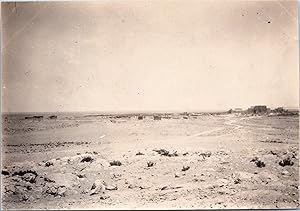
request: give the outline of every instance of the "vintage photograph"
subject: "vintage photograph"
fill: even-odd
[[[297,1],[257,0],[101,0],[97,1],[67,1],[1,2],[1,112],[2,117],[1,178],[1,208],[6,210],[61,209],[270,209],[299,207],[299,63],[298,8]]]

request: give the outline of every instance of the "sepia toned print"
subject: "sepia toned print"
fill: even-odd
[[[299,89],[298,18],[297,1],[216,1],[183,0],[165,1],[105,0],[101,1],[10,2],[1,2],[2,110],[1,191],[2,209],[145,209],[288,208],[299,208]]]

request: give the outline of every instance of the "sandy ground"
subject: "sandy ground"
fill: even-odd
[[[7,209],[114,209],[187,208],[295,208],[299,206],[299,200],[298,117],[276,117],[258,116],[250,117],[230,115],[221,115],[211,116],[207,115],[192,119],[168,119],[156,120],[118,119],[114,120],[97,118],[64,119],[35,121],[29,120],[8,120],[4,121],[2,157],[2,181],[3,207]]]

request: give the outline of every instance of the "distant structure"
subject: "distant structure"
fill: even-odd
[[[270,116],[299,116],[299,109],[290,109],[282,107],[278,107],[274,109],[273,109],[270,114]]]
[[[144,116],[138,116],[138,120],[143,120],[144,118]]]
[[[235,108],[235,109],[231,111],[234,113],[242,113],[243,111],[243,109],[241,108]]]
[[[161,120],[161,116],[154,116],[154,120]]]
[[[299,116],[299,109],[290,109],[290,110],[283,107],[278,107],[274,109],[271,109],[269,108],[265,105],[256,105],[252,106],[246,110],[243,110],[239,108],[231,109],[228,111],[226,112],[230,114],[233,113],[246,114],[259,115],[278,116],[292,116],[296,115]]]
[[[162,116],[162,118],[167,119],[171,119],[173,115],[174,114],[168,113],[164,113]]]
[[[266,113],[271,109],[268,109],[266,105],[254,105],[256,106],[251,106],[251,108],[248,108],[248,112],[250,113],[259,114]]]
[[[57,116],[56,115],[52,115],[48,117],[48,119],[55,120],[57,119]]]
[[[274,112],[281,113],[285,112],[284,108],[282,107],[277,107],[279,108],[275,108],[274,111]]]
[[[31,116],[29,117],[25,117],[25,119],[28,119],[39,120],[43,119],[43,116]]]
[[[244,112],[242,108],[233,108],[235,109],[231,109],[226,112],[230,114],[235,113],[240,113]]]

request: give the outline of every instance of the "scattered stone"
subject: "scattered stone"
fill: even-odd
[[[62,186],[58,187],[57,191],[57,195],[63,197],[65,197],[65,192],[66,194],[67,188],[65,186]]]
[[[123,175],[119,173],[115,173],[112,175],[112,179],[117,179],[121,177]]]
[[[110,163],[111,166],[121,166],[122,164],[120,161],[116,160],[112,161]]]
[[[55,181],[51,179],[47,178],[49,177],[44,177],[44,181],[52,183],[55,183]]]
[[[180,176],[180,174],[179,173],[175,173],[175,178],[179,178]]]
[[[85,157],[80,161],[81,163],[86,162],[91,162],[89,163],[93,162],[94,159],[90,156],[87,156]]]
[[[260,142],[269,143],[283,143],[283,141],[278,139],[272,140],[267,140],[269,139],[262,141]]]
[[[229,181],[226,179],[219,179],[217,182],[217,186],[221,187],[226,186],[228,185]]]
[[[168,155],[169,153],[170,152],[164,149],[160,149],[158,150],[152,150],[154,151],[161,155]]]
[[[2,170],[2,175],[6,175],[5,176],[9,175],[9,172],[6,170]]]
[[[104,194],[105,192],[106,187],[104,186],[103,181],[97,180],[93,183],[93,184],[91,188],[90,195],[92,195],[100,193]]]
[[[53,185],[51,186],[47,186],[46,189],[45,193],[49,194],[50,195],[56,196],[58,191],[58,187],[57,187]]]
[[[26,169],[28,170],[23,170],[15,171],[12,175],[12,176],[16,176],[16,175],[20,176],[24,176],[25,174],[30,173],[35,174],[33,175],[38,176],[37,172],[33,170],[28,169],[30,170]]]
[[[12,184],[9,184],[4,186],[5,187],[4,190],[5,193],[9,193],[9,192],[14,194],[16,191],[16,186]]]
[[[250,162],[254,162],[258,161],[258,157],[254,157]]]
[[[183,155],[184,156],[188,155],[189,153],[188,152],[184,152]]]
[[[219,163],[222,165],[229,164],[231,162],[227,161],[224,161],[224,160]]]
[[[263,161],[259,160],[258,160],[255,162],[256,166],[260,168],[265,167],[265,163]]]
[[[259,160],[259,158],[258,157],[254,157],[250,162],[255,162],[256,166],[260,168],[265,167],[265,163],[263,161]]]
[[[133,189],[134,187],[131,183],[128,187],[129,189]]]
[[[291,175],[290,174],[288,171],[284,170],[284,172],[283,170],[281,174],[287,176]]]
[[[108,199],[110,197],[106,195],[104,196],[100,196],[100,199],[103,200]]]
[[[27,173],[23,175],[22,178],[24,180],[27,182],[34,183],[36,182],[36,178],[37,176],[35,174],[31,173]]]
[[[77,177],[83,179],[81,178],[85,178],[87,177],[83,174],[76,174]]]
[[[83,190],[79,193],[82,194],[86,194],[90,191],[87,190]]]
[[[182,171],[186,171],[190,169],[190,167],[188,166],[183,166]]]
[[[151,161],[150,161],[148,162],[147,163],[148,168],[149,167],[153,167],[155,163]]]
[[[176,151],[172,153],[170,153],[166,156],[171,157],[177,157],[178,155],[177,151]]]
[[[139,153],[136,153],[136,155],[143,155],[145,154],[141,152],[137,152]]]
[[[168,186],[165,186],[160,189],[162,190],[164,190],[168,189]]]
[[[209,157],[213,154],[210,152],[206,152],[204,153],[200,153],[199,156],[201,156],[205,159],[207,157]]]
[[[160,190],[164,190],[175,189],[179,189],[183,187],[181,186],[177,186],[171,187],[173,186],[169,187],[171,186],[162,186],[164,187],[160,188]]]
[[[149,187],[141,186],[139,186],[140,191],[141,190],[145,189],[149,189]]]
[[[292,162],[290,157],[288,157],[284,159],[279,162],[279,165],[283,167],[288,165],[291,166],[294,164],[293,160]]]
[[[49,167],[54,165],[52,161],[47,161],[45,164],[46,167]]]
[[[27,201],[29,198],[27,194],[23,194],[22,199],[23,201]]]
[[[35,183],[36,181],[36,177],[38,176],[36,172],[32,170],[18,170],[20,171],[15,171],[12,175],[14,181],[19,182],[24,181],[32,183]]]
[[[234,180],[234,184],[240,184],[241,183],[241,179],[238,178]]]
[[[272,150],[269,152],[273,155],[278,155],[278,152],[277,152],[273,150]]]
[[[109,185],[105,187],[105,189],[110,191],[114,190],[118,190],[118,189],[116,185]]]

